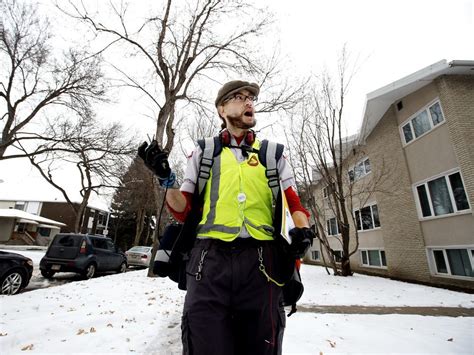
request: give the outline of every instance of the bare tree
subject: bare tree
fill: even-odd
[[[179,101],[190,102],[205,109],[205,102],[199,93],[203,91],[196,84],[217,76],[223,73],[243,73],[256,78],[261,83],[270,86],[268,98],[261,105],[261,111],[268,112],[291,108],[298,100],[299,87],[295,88],[286,83],[270,84],[278,75],[278,60],[275,56],[264,62],[258,47],[252,41],[258,38],[267,30],[272,20],[271,15],[266,11],[259,9],[244,1],[203,0],[199,1],[180,2],[175,0],[165,0],[159,15],[151,15],[137,28],[133,29],[127,16],[129,7],[122,2],[118,5],[111,1],[111,7],[118,26],[107,25],[93,17],[86,8],[77,6],[70,1],[70,10],[63,9],[66,13],[91,25],[96,33],[108,35],[112,43],[125,43],[133,52],[134,60],[143,59],[144,67],[142,73],[147,79],[138,79],[128,70],[115,66],[123,75],[125,84],[140,91],[158,107],[156,137],[157,141],[169,151],[174,147],[176,105]],[[237,26],[225,26],[229,23]]]
[[[139,245],[141,240],[144,244],[148,241],[151,231],[151,220],[152,216],[156,216],[156,203],[154,194],[150,193],[154,188],[154,181],[152,173],[144,165],[141,159],[136,157],[125,173],[121,178],[120,185],[114,194],[112,206],[116,213],[123,213],[133,215],[136,223],[135,230],[135,235],[133,243],[134,246]],[[145,231],[145,237],[142,236]]]
[[[26,142],[36,142],[49,139],[38,134],[36,129],[27,130],[33,121],[38,121],[42,113],[52,116],[62,109],[72,110],[85,116],[89,114],[91,100],[100,98],[104,93],[100,68],[101,60],[99,56],[90,56],[84,48],[71,48],[60,56],[55,54],[56,50],[51,45],[52,35],[48,21],[39,15],[37,7],[22,1],[0,0],[0,67],[0,98],[4,105],[0,112],[0,121],[2,128],[0,144],[0,159],[15,158],[33,154],[38,154],[44,151],[29,152],[24,150],[20,153],[5,155],[8,148],[22,144],[23,148],[30,147]],[[47,110],[53,106],[55,110]]]
[[[357,136],[345,136],[343,116],[345,100],[354,71],[348,71],[349,63],[347,51],[344,46],[339,58],[337,76],[333,77],[326,70],[319,76],[306,97],[299,106],[299,110],[291,120],[292,124],[289,135],[293,139],[287,139],[289,144],[296,175],[304,188],[305,198],[314,216],[318,231],[318,238],[325,251],[322,258],[329,257],[328,263],[332,266],[334,274],[346,276],[351,275],[350,256],[357,252],[359,244],[358,230],[354,227],[354,240],[351,244],[350,233],[351,226],[356,226],[357,222],[352,211],[363,206],[381,185],[381,181],[388,175],[388,170],[384,167],[373,173],[370,179],[358,179],[356,168],[349,173],[350,169],[361,157],[365,156],[364,147],[357,145]],[[337,255],[328,238],[330,232],[332,240],[336,240],[342,250],[341,255]],[[314,192],[317,184],[324,192],[324,198],[318,199]],[[334,223],[328,226],[325,222],[329,217]],[[340,262],[340,268],[335,262]]]
[[[76,123],[71,123],[71,120],[59,121],[53,121],[47,131],[49,137],[64,137],[60,140],[47,141],[38,147],[44,153],[40,155],[29,156],[31,163],[35,166],[46,181],[60,191],[76,215],[74,230],[79,232],[90,196],[93,192],[97,193],[104,188],[114,188],[118,186],[118,181],[129,162],[129,158],[135,151],[134,137],[127,139],[124,131],[120,124],[116,123],[101,126],[93,117],[81,118]],[[59,170],[72,165],[77,169],[77,178],[80,188],[81,201],[78,206],[74,203],[74,198],[70,197],[71,190],[63,186],[58,181],[57,174]]]

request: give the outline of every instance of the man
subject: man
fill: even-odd
[[[303,256],[311,244],[314,235],[309,228],[308,213],[302,206],[294,189],[295,181],[284,156],[277,163],[278,172],[296,228],[291,231],[293,241],[283,256],[275,240],[276,233],[273,227],[273,197],[265,172],[257,154],[260,144],[252,130],[256,123],[254,105],[260,90],[258,84],[237,80],[226,83],[219,91],[215,103],[219,115],[223,122],[220,137],[222,151],[215,159],[204,192],[202,207],[202,217],[197,228],[197,237],[186,268],[187,277],[186,281],[187,291],[183,312],[182,329],[183,354],[280,354],[285,320],[282,299],[281,283],[277,278],[283,274],[283,258],[295,260]],[[184,182],[179,190],[175,187],[175,177],[166,162],[167,155],[160,151],[151,157],[146,157],[151,147],[142,146],[139,153],[149,167],[157,173],[161,185],[168,188],[166,199],[169,209],[178,220],[184,221],[192,209],[192,198],[194,194],[203,152],[199,145],[193,152],[188,161]]]

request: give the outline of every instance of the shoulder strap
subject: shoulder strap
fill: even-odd
[[[199,169],[197,183],[197,191],[200,196],[210,176],[210,172],[214,161],[214,157],[220,154],[222,147],[219,137],[209,137],[204,139],[198,140],[198,144],[202,150],[202,154]]]
[[[263,140],[260,145],[258,156],[259,156],[259,161],[266,167],[266,176],[268,180],[268,185],[272,190],[272,194],[276,200],[277,198],[280,186],[279,183],[279,176],[277,166],[278,161],[282,157],[284,149],[284,145],[266,140]],[[220,154],[222,150],[222,145],[219,137],[209,137],[204,139],[198,140],[198,144],[201,148],[203,153],[201,158],[197,182],[198,193],[201,194],[210,176],[210,172],[216,156]]]
[[[279,175],[277,167],[277,163],[282,156],[284,148],[284,145],[266,140],[263,140],[260,146],[259,153],[258,153],[260,162],[266,167],[266,176],[268,180],[268,184],[276,201],[280,187],[279,179]]]

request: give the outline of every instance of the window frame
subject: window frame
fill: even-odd
[[[18,210],[25,211],[26,211],[27,206],[27,202],[25,201],[16,201],[14,206],[13,208]],[[18,207],[21,206],[23,207],[21,209],[16,207]]]
[[[334,191],[335,187],[335,183],[333,182],[330,184],[328,184],[322,188],[323,199],[325,200],[329,198],[332,191]]]
[[[432,276],[439,277],[454,279],[467,280],[474,281],[474,277],[468,276],[456,275],[452,274],[451,269],[446,251],[452,249],[460,249],[467,250],[467,252],[471,266],[471,269],[474,270],[474,245],[452,245],[448,246],[434,246],[426,247],[426,251],[430,270]],[[434,251],[442,251],[445,265],[446,265],[447,273],[438,272]]]
[[[403,147],[404,147],[423,137],[446,122],[446,117],[442,106],[439,97],[436,98],[424,106],[414,114],[407,119],[399,125],[399,132],[402,142]],[[417,117],[424,112],[425,110],[428,115],[428,120],[431,128],[419,136],[416,137],[412,121]],[[438,103],[440,107],[441,113],[443,117],[443,121],[439,122],[438,124],[434,125],[433,120],[430,109],[434,104]],[[403,128],[409,124],[411,134],[413,138],[408,142],[406,142],[405,136]]]
[[[471,213],[472,207],[469,200],[469,197],[466,190],[463,176],[459,168],[455,168],[430,177],[426,179],[417,182],[412,185],[412,191],[414,195],[415,199],[416,205],[419,221],[423,221],[465,214]],[[442,177],[445,179],[453,212],[439,215],[435,215],[435,212],[429,188],[428,183],[438,179]],[[466,197],[467,202],[469,207],[468,209],[458,210],[456,202],[449,177],[455,174],[459,173]],[[423,211],[422,206],[418,192],[418,187],[424,186],[425,191],[429,206],[431,215],[429,216],[423,216]]]
[[[321,259],[321,254],[319,250],[311,250],[311,259],[315,261],[320,261]],[[313,253],[317,253],[317,258],[314,257],[315,254]]]
[[[333,217],[326,220],[327,235],[330,236],[335,236],[333,237],[340,235],[339,229],[338,227],[337,218],[335,217]],[[330,220],[331,220],[334,219],[336,223],[335,224],[337,233],[335,234],[330,234],[329,225]]]
[[[386,260],[386,256],[385,249],[381,248],[362,248],[360,249],[359,250],[359,256],[360,266],[363,267],[380,269],[384,269],[384,270],[388,269],[387,265],[383,265],[383,260],[385,260],[385,264],[387,264]],[[380,263],[380,266],[370,264],[370,256],[369,251],[378,251]],[[364,264],[362,253],[366,251],[366,256],[368,263],[369,264]],[[384,253],[384,257],[382,257],[382,252]]]
[[[349,182],[353,183],[363,178],[368,175],[372,173],[372,167],[370,162],[370,158],[366,155],[365,157],[356,162],[356,163],[349,168],[347,174],[348,174]],[[363,174],[362,175],[356,176],[356,169],[359,165],[362,166],[363,170]],[[367,172],[365,161],[369,161],[370,171]],[[350,173],[352,170],[352,178]]]
[[[377,230],[381,229],[380,217],[380,213],[379,208],[377,202],[375,202],[366,205],[358,209],[353,210],[353,213],[354,219],[357,219],[356,212],[359,212],[359,220],[361,228],[362,229],[358,229],[357,220],[356,222],[355,229],[359,232],[365,232],[370,231]],[[373,228],[367,229],[363,229],[362,217],[361,210],[366,207],[370,207],[371,216]],[[375,223],[373,210],[373,206],[376,206],[378,215],[379,226],[375,228]]]
[[[333,249],[334,254],[335,262],[340,264],[342,260],[343,250],[341,249],[342,250],[337,250]],[[340,253],[340,256],[336,255],[336,253]]]

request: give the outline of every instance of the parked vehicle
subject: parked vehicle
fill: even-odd
[[[110,271],[125,272],[127,265],[127,260],[125,255],[120,249],[116,247],[112,240],[101,235],[78,234],[70,233],[61,233],[56,235],[40,262],[40,266],[41,274],[46,278],[52,278],[56,272],[73,272],[81,274],[84,279],[90,279],[98,272]]]
[[[0,251],[0,294],[4,294],[11,295],[16,294],[27,286],[31,278],[33,270],[33,264],[32,260],[22,255],[15,253]]]
[[[148,267],[149,265],[152,253],[152,247],[144,246],[135,246],[130,249],[125,252],[125,253],[127,257],[127,262],[129,266],[137,266]]]

